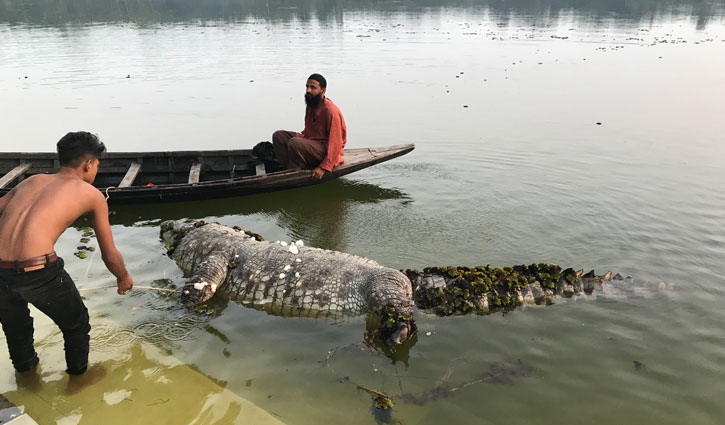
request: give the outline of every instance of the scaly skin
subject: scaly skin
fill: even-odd
[[[259,241],[243,232],[215,223],[199,225],[188,224],[178,221],[168,221],[161,224],[161,235],[173,250],[172,257],[186,274],[191,276],[182,292],[182,303],[188,306],[197,305],[209,299],[217,292],[232,300],[271,305],[284,315],[326,316],[371,313],[380,315],[382,325],[379,334],[391,346],[401,343],[414,334],[412,290],[409,279],[400,272],[383,266],[374,261],[345,253],[295,245]]]

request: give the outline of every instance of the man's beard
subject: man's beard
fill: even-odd
[[[316,107],[317,106],[321,103],[322,99],[322,95],[321,93],[317,95],[314,96],[309,93],[305,94],[305,102],[308,106],[312,107]]]

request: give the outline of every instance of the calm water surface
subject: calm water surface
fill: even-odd
[[[413,153],[340,180],[305,189],[208,202],[114,207],[113,232],[138,285],[183,285],[183,275],[164,253],[157,234],[160,219],[194,217],[252,229],[270,240],[304,240],[308,245],[360,254],[395,268],[421,268],[428,265],[505,265],[540,262],[629,274],[639,281],[673,283],[677,297],[608,302],[582,299],[500,315],[438,318],[418,311],[419,334],[414,346],[391,358],[361,349],[365,318],[342,321],[282,318],[234,303],[216,302],[214,316],[195,318],[176,308],[176,297],[139,289],[122,298],[109,289],[84,292],[93,324],[91,361],[106,373],[96,384],[74,392],[63,372],[62,336],[47,319],[36,313],[36,341],[42,360],[39,382],[27,382],[14,374],[6,354],[1,354],[0,391],[43,424],[148,423],[455,424],[719,424],[725,421],[722,384],[725,377],[725,315],[722,310],[725,245],[725,27],[722,3],[628,3],[623,10],[594,2],[575,8],[554,3],[470,4],[253,4],[235,7],[211,1],[148,9],[133,1],[95,8],[15,5],[11,0],[0,6],[0,112],[3,151],[49,151],[67,130],[96,131],[112,151],[248,148],[278,129],[300,130],[303,124],[303,87],[306,76],[317,71],[328,77],[328,96],[340,106],[348,124],[350,148],[415,142]],[[477,383],[417,405],[404,403],[399,394],[424,392],[442,380],[455,386],[474,379],[495,363],[520,360],[532,373],[503,384]],[[80,288],[114,284],[98,255],[82,261],[72,256],[82,232],[69,228],[56,246]],[[395,406],[389,416],[373,415],[370,397],[353,384],[391,393]]]

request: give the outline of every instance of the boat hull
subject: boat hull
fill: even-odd
[[[308,186],[328,181],[406,154],[415,149],[413,144],[345,150],[343,163],[319,180],[313,179],[310,170],[285,170],[266,173],[262,163],[251,156],[250,150],[223,151],[124,153],[109,153],[103,156],[95,184],[109,199],[112,204],[184,201],[239,196]],[[53,153],[2,153],[0,157],[0,173],[7,179],[14,179],[0,189],[0,197],[12,189],[13,185],[30,175],[57,171],[57,156]],[[13,175],[23,170],[23,164],[32,166],[21,175]]]

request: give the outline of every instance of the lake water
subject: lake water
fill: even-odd
[[[307,245],[359,254],[394,268],[420,268],[430,265],[506,265],[540,262],[633,275],[635,281],[674,284],[676,297],[614,301],[578,300],[484,316],[439,317],[417,311],[419,331],[416,343],[392,359],[362,347],[365,319],[335,320],[282,318],[235,303],[216,302],[212,317],[189,316],[176,307],[176,297],[140,288],[121,298],[111,289],[84,292],[93,325],[91,361],[106,373],[96,384],[74,392],[63,373],[62,337],[48,319],[36,313],[36,345],[41,356],[40,382],[28,383],[14,374],[4,348],[0,354],[0,391],[43,424],[147,423],[424,424],[719,424],[724,422],[723,385],[725,378],[725,313],[722,307],[725,264],[725,6],[722,1],[698,2],[559,2],[372,3],[171,1],[0,2],[0,114],[3,151],[50,151],[66,131],[95,131],[112,151],[249,148],[278,129],[302,130],[304,79],[314,71],[327,76],[329,97],[339,105],[348,124],[349,148],[416,143],[413,153],[336,181],[298,190],[206,202],[116,207],[111,218],[115,239],[138,286],[182,285],[182,273],[164,253],[157,233],[160,219],[195,218],[248,228],[271,240],[304,240]],[[82,261],[72,255],[82,232],[71,227],[56,246],[80,289],[114,284],[98,254]],[[498,363],[520,361],[532,372],[504,383],[481,382],[426,398],[423,404],[407,403],[401,394],[421,394],[443,381],[454,387],[473,381]],[[395,407],[381,416],[356,384],[391,394]]]

